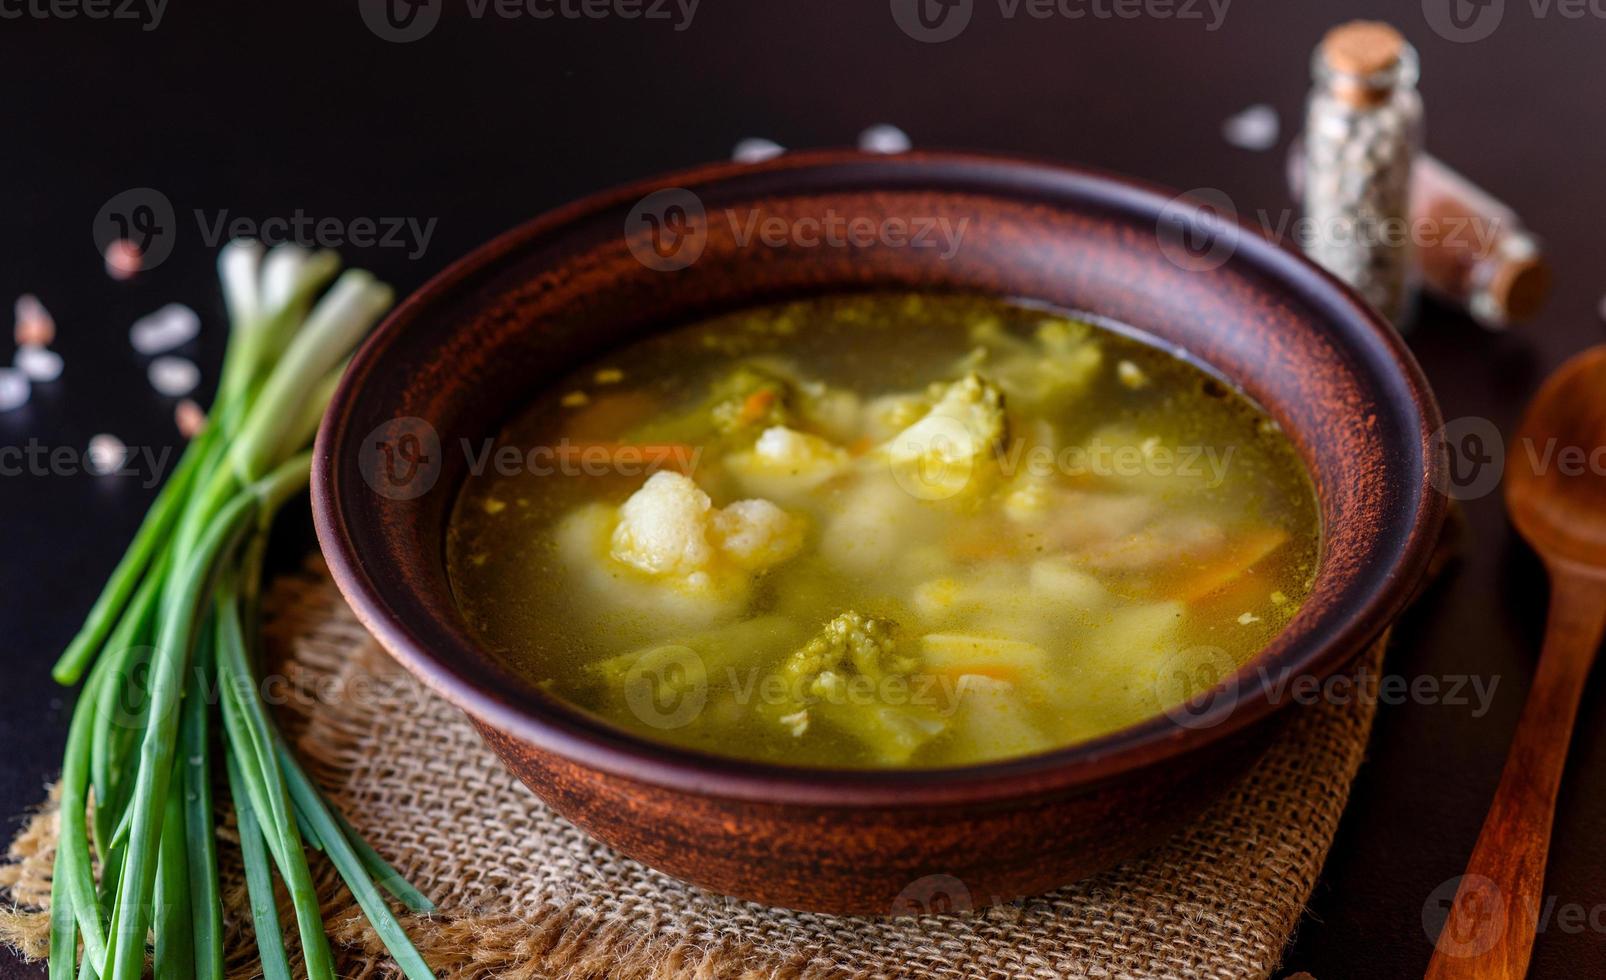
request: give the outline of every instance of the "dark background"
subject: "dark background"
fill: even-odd
[[[1603,335],[1596,311],[1606,287],[1599,218],[1606,208],[1606,20],[1508,0],[1498,29],[1479,43],[1451,43],[1431,30],[1421,4],[1233,0],[1218,31],[1197,20],[1002,17],[997,0],[978,0],[971,24],[955,41],[924,45],[899,32],[884,0],[704,0],[686,31],[667,21],[472,18],[465,0],[447,0],[440,24],[415,44],[389,43],[365,27],[355,0],[309,4],[206,4],[174,0],[154,31],[135,19],[0,18],[0,300],[33,291],[55,314],[67,373],[21,410],[0,416],[0,445],[84,446],[95,432],[113,432],[135,447],[176,445],[172,401],[152,392],[126,334],[134,318],[174,299],[200,311],[205,332],[188,352],[204,367],[206,403],[225,338],[210,243],[194,216],[385,218],[439,219],[426,248],[342,249],[405,291],[489,236],[574,196],[652,173],[725,156],[741,136],[766,136],[793,148],[849,144],[866,124],[895,122],[921,146],[988,148],[1116,169],[1181,188],[1219,187],[1245,211],[1286,208],[1282,153],[1299,119],[1311,48],[1327,26],[1353,15],[1389,16],[1420,49],[1430,149],[1509,201],[1548,242],[1558,284],[1539,321],[1510,335],[1489,335],[1455,314],[1431,309],[1411,338],[1449,417],[1485,416],[1507,433],[1545,372]],[[1463,559],[1398,629],[1389,669],[1407,676],[1499,678],[1492,710],[1478,718],[1471,703],[1384,706],[1343,825],[1286,965],[1328,978],[1419,976],[1432,950],[1421,917],[1436,888],[1462,870],[1495,784],[1542,632],[1543,575],[1507,528],[1497,493],[1468,503]],[[71,699],[46,676],[154,494],[139,479],[25,475],[0,478],[0,819],[7,837],[56,772]],[[1597,683],[1586,693],[1555,830],[1546,895],[1590,911],[1596,927],[1569,931],[1553,918],[1537,942],[1534,977],[1606,976],[1606,840],[1606,698]],[[171,257],[130,284],[106,277],[92,239],[95,214],[113,195],[138,186],[159,189],[175,208]],[[1257,101],[1277,107],[1284,134],[1273,152],[1245,152],[1221,140],[1221,121]],[[287,531],[292,551],[310,542],[303,517]]]

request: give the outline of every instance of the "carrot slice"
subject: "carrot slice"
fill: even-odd
[[[1225,554],[1205,567],[1181,579],[1173,591],[1173,596],[1187,602],[1196,602],[1223,589],[1252,570],[1254,566],[1272,554],[1288,540],[1287,532],[1278,528],[1262,528],[1234,536]]]
[[[777,392],[772,388],[763,388],[753,392],[744,400],[740,413],[740,421],[745,425],[751,424],[761,419],[774,403],[777,397]]]

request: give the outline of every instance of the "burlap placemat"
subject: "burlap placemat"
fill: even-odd
[[[402,920],[427,960],[441,976],[529,978],[950,978],[1262,978],[1274,970],[1315,882],[1363,754],[1376,702],[1367,696],[1308,707],[1248,778],[1202,817],[1143,858],[1058,892],[964,915],[893,919],[848,918],[785,911],[723,898],[663,876],[595,842],[548,809],[502,768],[462,715],[395,666],[360,627],[319,565],[276,582],[267,605],[272,674],[264,688],[313,773],[348,817],[378,849],[440,906],[436,915]],[[49,802],[16,836],[0,878],[15,907],[0,914],[0,938],[32,957],[44,956],[56,820]],[[325,917],[346,977],[392,976],[392,965],[331,869],[319,857],[317,867]],[[251,977],[254,956],[236,848],[221,847],[232,976]],[[1375,678],[1382,644],[1359,669]]]

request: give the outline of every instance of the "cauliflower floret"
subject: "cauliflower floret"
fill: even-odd
[[[885,441],[916,422],[931,409],[932,401],[923,394],[898,393],[880,396],[867,403],[864,412],[865,429],[870,438],[876,441]]]
[[[990,452],[1002,443],[1006,429],[1003,394],[997,387],[973,371],[963,378],[948,385],[925,415],[885,445],[894,463],[912,463],[930,460],[943,464],[965,463]]]
[[[781,426],[773,426],[763,431],[753,447],[753,455],[759,460],[771,466],[828,475],[846,464],[849,458],[846,451],[823,438]]]
[[[771,426],[762,432],[750,450],[730,455],[725,464],[744,492],[763,497],[793,503],[847,468],[852,461],[847,451],[821,437],[783,426]]]
[[[707,534],[712,506],[710,498],[689,477],[664,469],[655,473],[619,509],[619,520],[612,537],[611,557],[651,574],[686,576],[707,568],[714,553]]]
[[[714,511],[709,528],[709,537],[722,554],[733,563],[747,570],[756,571],[782,562],[796,555],[801,549],[803,541],[803,522],[769,501],[761,499],[739,500],[722,509]]]
[[[709,496],[685,475],[666,470],[655,473],[620,508],[618,521],[611,536],[611,557],[654,576],[678,578],[695,587],[709,583],[725,564],[753,573],[791,558],[802,548],[803,521],[764,499],[740,500],[723,509],[713,507]]]
[[[889,464],[894,478],[907,493],[926,501],[942,500],[987,484],[997,473],[996,452],[1005,438],[1007,425],[1002,391],[974,372],[946,386],[934,386],[935,402],[923,417],[882,445],[874,457]]]

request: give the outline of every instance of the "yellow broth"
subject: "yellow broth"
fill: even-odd
[[[855,293],[746,311],[651,337],[575,372],[534,403],[489,446],[468,447],[474,469],[457,502],[448,533],[448,569],[466,622],[509,666],[559,697],[647,737],[720,754],[811,766],[894,767],[962,764],[1041,752],[1104,734],[1166,711],[1195,724],[1186,701],[1253,656],[1283,628],[1307,596],[1316,567],[1320,526],[1312,487],[1285,434],[1250,401],[1196,365],[1131,336],[1027,305],[963,296]]]

